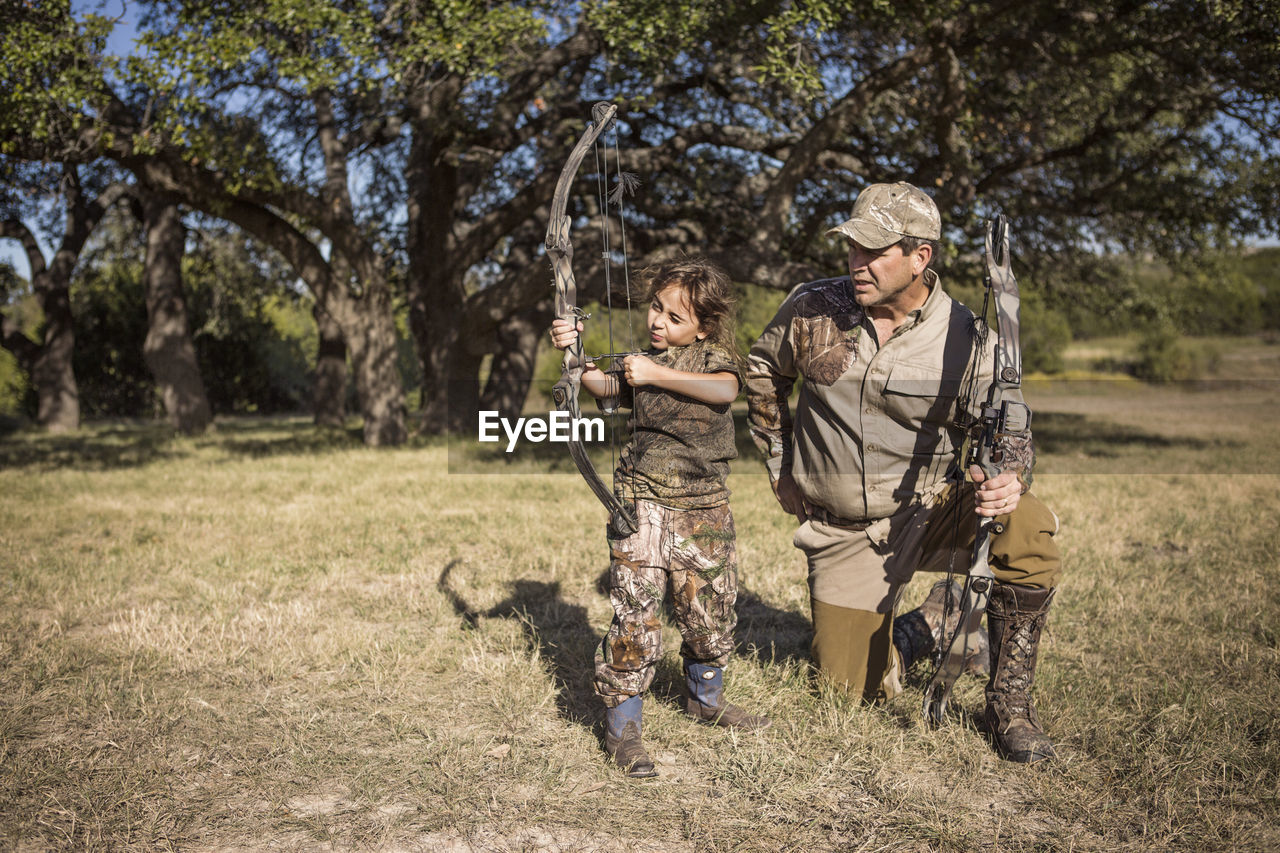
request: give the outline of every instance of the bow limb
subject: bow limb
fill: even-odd
[[[553,195],[545,243],[552,267],[556,317],[575,324],[588,317],[577,304],[576,280],[572,268],[573,249],[570,235],[572,222],[567,214],[568,198],[583,160],[601,134],[611,126],[617,113],[617,106],[600,102],[593,109],[593,119],[572,150],[562,170]],[[610,513],[611,536],[626,536],[638,530],[634,511],[619,500],[598,474],[573,426],[581,417],[579,398],[582,377],[586,366],[580,336],[565,350],[561,377],[552,390],[557,409],[569,415],[571,427],[569,445],[570,454],[588,486]]]
[[[997,337],[992,381],[980,417],[981,431],[963,453],[965,470],[971,465],[978,465],[988,479],[999,475],[1005,466],[1000,439],[1008,435],[1023,435],[1029,428],[1031,410],[1022,402],[1004,399],[1005,392],[1019,389],[1021,384],[1020,301],[1018,286],[1010,265],[1007,220],[998,215],[987,231],[985,260],[987,300],[995,296]],[[949,639],[924,696],[924,715],[929,724],[938,725],[943,721],[951,691],[969,656],[977,648],[978,634],[994,580],[989,561],[992,536],[1003,532],[1003,525],[988,516],[978,522],[972,558],[966,577],[957,627]]]

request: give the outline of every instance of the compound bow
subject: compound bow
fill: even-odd
[[[965,472],[973,464],[979,465],[987,479],[997,476],[1003,469],[1002,439],[1008,436],[1024,437],[1029,431],[1031,412],[1024,402],[1003,399],[1005,392],[1019,389],[1022,375],[1019,329],[1019,290],[1009,262],[1008,222],[1000,214],[989,225],[986,237],[984,305],[975,335],[974,373],[976,377],[976,361],[985,349],[989,329],[986,320],[990,299],[994,293],[996,302],[997,338],[992,382],[979,421],[981,428],[962,453]],[[966,578],[957,628],[935,660],[935,672],[925,691],[923,709],[926,720],[935,727],[943,721],[952,688],[970,654],[976,650],[978,634],[994,580],[989,563],[991,537],[1003,532],[1003,526],[990,517],[983,517],[978,523],[972,559]]]

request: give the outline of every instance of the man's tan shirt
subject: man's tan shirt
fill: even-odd
[[[747,394],[753,438],[766,454],[771,479],[790,471],[806,502],[853,523],[886,518],[906,505],[925,501],[941,487],[968,429],[976,420],[992,379],[996,333],[990,332],[975,378],[966,375],[974,349],[975,321],[971,310],[947,296],[935,272],[925,273],[930,292],[923,306],[910,314],[887,342],[879,343],[872,322],[854,300],[848,277],[827,279],[801,285],[790,294],[751,351],[748,362]],[[1006,463],[1029,485],[1034,458],[1029,437],[1004,443]],[[787,400],[798,377],[803,377],[793,420]],[[967,412],[959,411],[958,400],[971,384],[973,391]],[[1005,399],[1021,400],[1019,392],[1006,392]]]

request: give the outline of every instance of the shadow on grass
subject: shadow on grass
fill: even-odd
[[[444,566],[436,585],[459,616],[465,629],[474,629],[482,618],[506,618],[520,622],[530,643],[538,648],[540,655],[551,664],[552,675],[557,686],[556,707],[563,718],[594,730],[602,736],[603,706],[593,689],[594,655],[602,637],[590,624],[586,607],[565,600],[559,581],[514,580],[508,597],[484,611],[476,609],[455,589],[450,577],[463,561],[456,559]],[[809,622],[799,615],[770,606],[745,589],[739,595],[738,655],[753,655],[766,663],[786,658],[808,659]],[[681,664],[666,654],[658,661],[648,694],[652,699],[684,708],[684,675]],[[597,579],[596,589],[607,597],[608,570]],[[670,622],[670,598],[663,603]]]
[[[1129,456],[1136,451],[1183,449],[1197,451],[1243,446],[1238,442],[1187,437],[1173,437],[1072,413],[1040,412],[1033,416],[1032,427],[1038,453],[1045,454],[1079,455],[1108,459]]]
[[[0,440],[0,468],[24,466],[32,466],[44,469],[66,468],[92,470],[105,470],[141,466],[157,461],[185,456],[190,452],[174,445],[172,429],[166,426],[147,424],[123,424],[82,429],[70,434],[13,433]]]
[[[466,629],[476,628],[481,617],[514,619],[521,623],[531,644],[536,644],[542,657],[551,664],[553,678],[558,687],[556,701],[559,712],[565,718],[590,728],[596,728],[603,717],[603,708],[592,687],[594,649],[600,639],[589,621],[586,608],[565,600],[559,580],[550,582],[521,579],[513,581],[510,594],[502,601],[484,611],[475,610],[450,584],[450,575],[463,562],[459,558],[445,565],[436,584],[460,617]]]
[[[307,418],[220,418],[213,430],[198,436],[181,436],[166,424],[154,422],[104,422],[89,424],[72,433],[54,434],[31,431],[19,431],[0,437],[0,467],[32,466],[41,469],[110,470],[144,466],[156,462],[187,457],[209,447],[231,455],[258,458],[282,455],[315,454],[363,446],[360,428],[343,429],[315,427]]]
[[[261,425],[249,420],[218,424],[218,438],[215,442],[228,453],[255,458],[283,455],[314,454],[364,447],[361,427],[320,427],[305,419],[287,422],[268,421]]]
[[[737,642],[736,655],[753,656],[762,664],[789,662],[807,662],[811,661],[810,646],[813,632],[810,620],[798,613],[771,605],[744,587],[740,587],[737,602],[738,623],[736,632]]]

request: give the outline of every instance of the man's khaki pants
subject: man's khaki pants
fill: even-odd
[[[873,701],[889,699],[901,691],[898,657],[892,645],[892,615],[900,592],[916,571],[946,572],[950,568],[962,577],[969,567],[979,517],[974,512],[973,485],[949,486],[933,502],[909,506],[891,517],[877,521],[860,530],[809,519],[795,533],[794,544],[805,552],[808,564],[814,637],[811,649],[814,660],[822,674]],[[997,581],[1044,589],[1057,585],[1062,563],[1053,537],[1058,527],[1057,516],[1030,492],[1023,495],[1015,512],[995,519],[1005,529],[991,540],[990,566]]]

